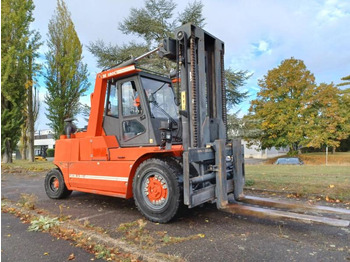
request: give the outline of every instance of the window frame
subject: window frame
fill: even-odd
[[[114,79],[107,81],[107,94],[106,98],[105,103],[104,115],[110,117],[119,118],[120,114],[119,115],[120,111],[120,93],[118,85],[118,82]],[[109,114],[108,113],[108,106],[110,101],[110,97],[111,87],[113,84],[117,90],[116,89],[118,105],[117,107],[118,109],[118,116],[113,115]]]

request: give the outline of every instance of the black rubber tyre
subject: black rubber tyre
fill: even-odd
[[[181,200],[181,195],[182,193],[180,185],[178,181],[179,169],[178,165],[172,160],[151,158],[141,163],[137,170],[133,182],[133,192],[135,203],[139,211],[150,221],[161,223],[168,223],[177,213]]]
[[[58,168],[57,168],[50,170],[46,176],[45,181],[45,190],[48,197],[54,199],[59,199],[68,197],[72,192],[71,190],[68,190],[65,184],[63,176],[61,172]]]

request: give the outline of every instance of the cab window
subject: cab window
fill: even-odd
[[[128,116],[137,115],[141,113],[141,104],[140,97],[137,91],[136,86],[134,81],[126,81],[128,82],[124,82],[121,86],[122,94],[122,112],[123,116]]]
[[[117,85],[113,84],[114,85],[110,85],[109,94],[109,99],[107,105],[107,110],[106,114],[109,116],[118,117],[119,115],[118,104],[119,106],[118,91]]]

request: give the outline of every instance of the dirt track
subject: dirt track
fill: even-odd
[[[43,184],[45,173],[35,173],[31,174],[2,174],[2,197],[14,201],[18,201],[21,193],[34,194],[38,197],[37,208],[44,209],[53,214],[71,215],[73,219],[83,221],[88,220],[91,224],[104,228],[112,238],[125,238],[133,242],[140,247],[147,248],[152,252],[161,252],[166,254],[177,255],[189,261],[346,261],[350,260],[350,228],[339,228],[321,225],[310,225],[294,222],[282,222],[235,216],[217,211],[216,205],[206,205],[186,211],[176,220],[169,224],[163,225],[147,222],[145,230],[134,239],[128,238],[128,233],[116,230],[121,223],[129,223],[143,218],[135,207],[133,201],[77,192],[73,192],[70,198],[63,200],[52,200],[46,197]]]

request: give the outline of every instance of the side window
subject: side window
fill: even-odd
[[[123,137],[124,141],[127,141],[137,136],[142,134],[146,131],[144,126],[139,122],[136,120],[126,120],[128,121],[123,121],[122,125],[123,129]]]
[[[133,81],[127,81],[129,82],[125,82],[121,85],[122,95],[122,110],[123,116],[126,116],[137,115],[141,113],[141,109],[140,98],[138,94],[136,89],[135,82]]]
[[[107,113],[107,115],[115,117],[118,117],[119,115],[118,107],[119,103],[118,94],[118,89],[116,84],[110,86],[109,97]]]

